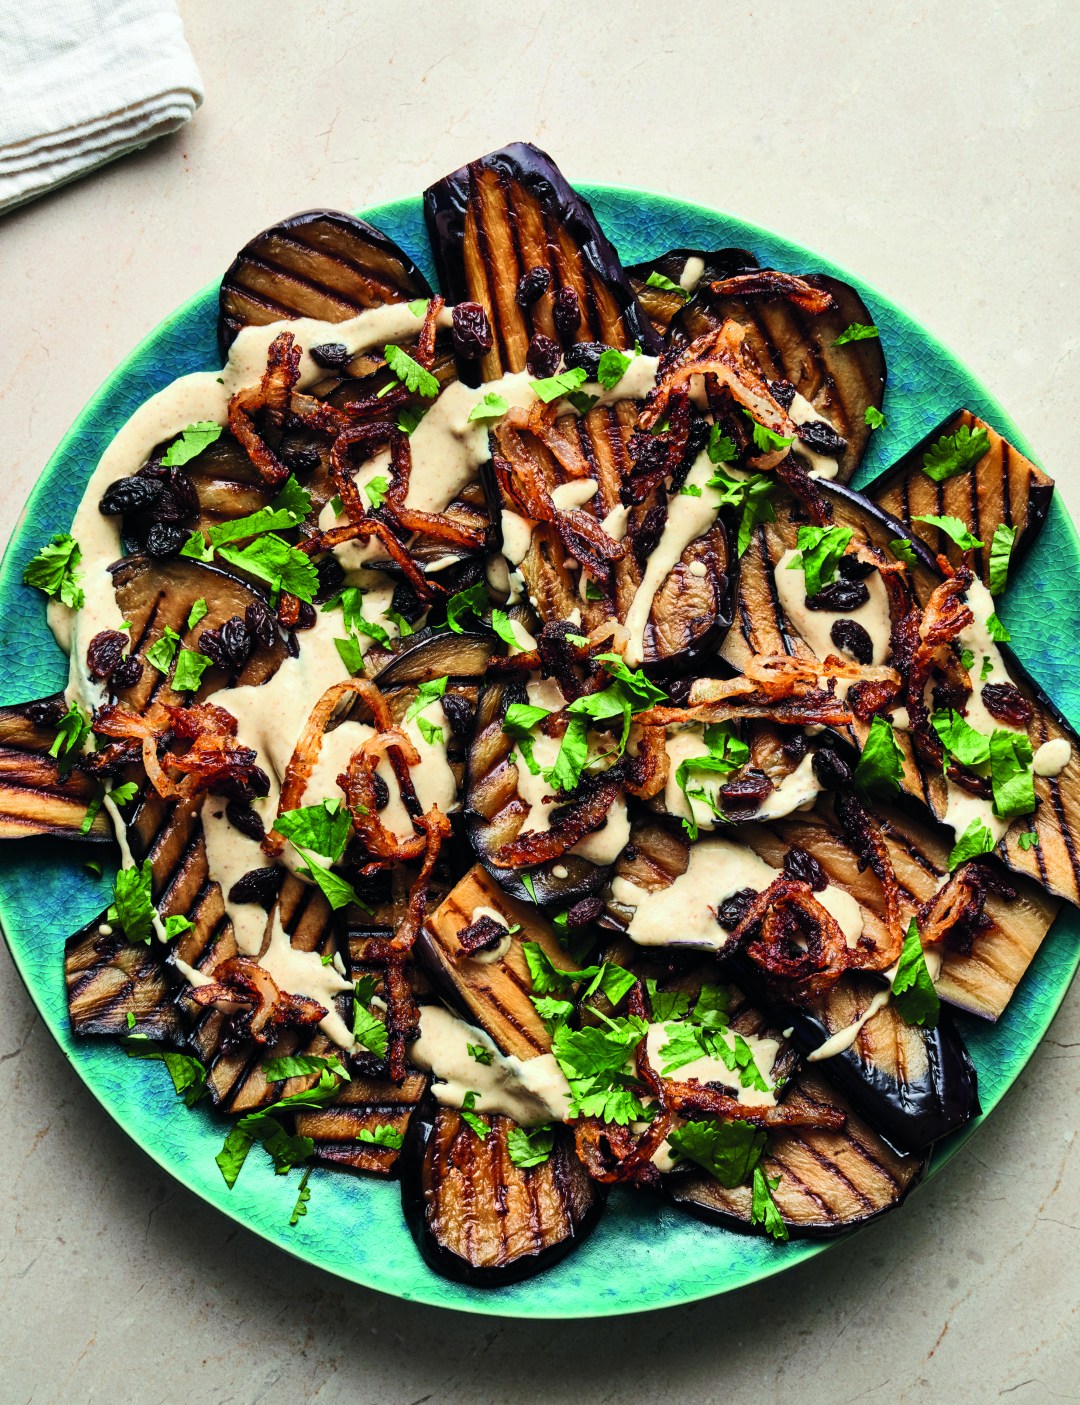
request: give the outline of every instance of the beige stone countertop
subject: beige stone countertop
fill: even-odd
[[[1080,338],[1077,291],[1080,14],[1072,0],[766,0],[672,5],[541,3],[180,0],[190,42],[206,81],[207,103],[183,132],[0,221],[0,321],[6,353],[0,395],[5,484],[0,510],[2,538],[63,431],[115,362],[191,292],[218,277],[239,245],[272,220],[318,203],[350,209],[412,192],[471,157],[518,138],[550,149],[568,176],[665,190],[770,226],[859,272],[951,345],[1015,416],[1079,516],[1074,424]],[[94,1101],[42,1028],[5,953],[0,956],[0,1196],[0,1399],[4,1402],[381,1402],[759,1402],[1036,1402],[1080,1399],[1080,1158],[1074,1145],[1080,1097],[1080,990],[1073,990],[1033,1062],[979,1136],[900,1213],[787,1275],[724,1298],[634,1319],[556,1324],[471,1319],[352,1288],[290,1259],[214,1212],[140,1154]]]

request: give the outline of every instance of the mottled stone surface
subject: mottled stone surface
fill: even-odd
[[[1080,50],[1076,11],[1068,3],[885,5],[842,3],[609,7],[550,4],[520,18],[517,7],[451,3],[383,8],[376,21],[358,5],[182,0],[189,38],[207,83],[207,103],[186,132],[7,218],[0,227],[0,303],[8,353],[0,396],[5,455],[3,535],[63,430],[109,369],[175,305],[218,275],[233,250],[275,216],[321,203],[353,208],[415,190],[468,157],[520,136],[549,147],[570,176],[668,190],[778,229],[862,273],[950,344],[1016,416],[1079,518],[1080,488],[1069,460],[1079,339],[1070,273],[1077,200],[1075,69]],[[1073,1145],[1080,1094],[1080,1000],[1073,991],[1039,1053],[985,1129],[903,1213],[770,1284],[649,1318],[575,1325],[472,1320],[345,1287],[238,1230],[158,1170],[102,1113],[40,1026],[6,957],[0,954],[2,1189],[0,1357],[3,1401],[526,1401],[539,1400],[971,1401],[1079,1399],[1080,1164]]]

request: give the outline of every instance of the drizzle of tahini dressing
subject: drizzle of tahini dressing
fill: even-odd
[[[724,839],[712,838],[690,846],[688,868],[665,888],[648,891],[617,875],[611,883],[612,900],[635,910],[625,930],[635,943],[645,946],[682,946],[712,950],[723,948],[729,935],[717,922],[717,908],[742,888],[762,891],[781,874],[749,848]],[[831,884],[824,891],[814,893],[815,898],[837,920],[849,945],[855,944],[863,929],[862,909],[848,892]]]
[[[774,569],[776,592],[784,615],[817,657],[822,660],[830,654],[843,658],[845,653],[831,640],[831,628],[838,620],[850,620],[860,624],[870,637],[873,649],[872,664],[884,664],[890,652],[891,619],[887,592],[880,574],[875,570],[865,580],[870,598],[854,611],[840,612],[808,609],[804,573],[800,567],[791,568],[791,563],[799,552],[792,547],[782,554]],[[842,691],[847,680],[839,680],[838,689]]]
[[[853,1045],[862,1029],[891,999],[891,989],[886,987],[874,995],[867,1008],[859,1018],[850,1025],[839,1030],[807,1056],[808,1061],[819,1061],[834,1057],[844,1052]]]
[[[1071,757],[1071,745],[1065,737],[1059,737],[1043,743],[1034,753],[1033,764],[1034,774],[1043,777],[1053,777],[1059,775],[1066,767]]]
[[[426,1005],[420,1008],[420,1036],[410,1047],[410,1062],[433,1075],[432,1091],[441,1105],[460,1108],[469,1092],[476,1093],[476,1113],[502,1113],[526,1128],[569,1118],[571,1096],[569,1085],[553,1055],[547,1053],[525,1061],[501,1053],[488,1034],[439,1006]],[[491,1064],[480,1063],[467,1052],[470,1044],[492,1052]]]
[[[809,477],[830,480],[836,478],[839,468],[838,459],[814,451],[800,439],[796,438],[791,451],[807,461]],[[797,425],[816,423],[826,424],[830,429],[836,429],[829,420],[818,412],[804,396],[796,391],[788,412],[789,418]]]
[[[665,744],[669,759],[669,770],[664,795],[664,804],[668,812],[683,819],[693,819],[700,830],[712,830],[730,822],[717,815],[705,801],[694,796],[688,797],[676,779],[680,763],[709,755],[702,726],[693,724],[668,731]],[[812,753],[808,753],[790,773],[782,778],[751,818],[758,820],[780,818],[812,804],[822,788],[813,771]],[[706,794],[714,796],[725,778],[703,771],[699,771],[690,766],[687,780],[694,789],[700,786]]]
[[[685,292],[693,292],[697,287],[704,273],[705,265],[703,258],[696,255],[691,255],[686,260],[679,281],[679,285]]]

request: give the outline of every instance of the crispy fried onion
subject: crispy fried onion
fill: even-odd
[[[156,704],[143,716],[112,703],[99,709],[93,722],[95,735],[140,741],[145,771],[156,792],[164,798],[189,798],[207,791],[245,802],[268,793],[270,780],[257,764],[257,752],[236,742],[237,719],[224,709],[211,704],[198,704],[185,708]],[[168,732],[192,745],[184,752],[168,751],[159,762],[157,752],[159,743]],[[170,769],[181,771],[183,777],[178,783],[166,773]]]
[[[950,947],[966,952],[970,950],[973,941],[990,923],[983,910],[988,896],[992,891],[1008,901],[1016,899],[1016,891],[985,862],[969,861],[958,868],[941,888],[919,908],[917,915],[918,930],[924,947],[941,945],[947,940]]]
[[[974,620],[973,611],[959,598],[972,582],[973,574],[970,566],[962,565],[954,570],[945,557],[938,557],[938,563],[948,576],[933,591],[922,612],[915,637],[913,620],[905,626],[911,637],[910,666],[907,675],[907,702],[912,734],[921,757],[935,767],[942,765],[944,756],[942,744],[932,728],[925,693],[935,668],[947,668],[952,659],[949,646]]]
[[[223,1002],[239,1007],[230,1019],[235,1037],[250,1038],[261,1044],[271,1043],[284,1028],[308,1028],[318,1024],[328,1013],[326,1008],[311,998],[280,991],[269,972],[251,957],[237,956],[226,959],[216,967],[211,984],[191,987],[186,993],[193,1001],[204,1007]]]
[[[744,945],[746,956],[797,998],[806,998],[823,993],[832,987],[849,968],[860,963],[858,950],[848,947],[845,936],[837,921],[819,902],[807,883],[781,875],[756,896],[729,938],[729,947]]]
[[[667,428],[650,430],[636,428],[628,445],[633,464],[631,473],[624,483],[624,493],[633,504],[641,503],[670,475],[674,475],[685,459],[690,435],[691,422],[689,388],[683,385],[670,395],[664,422]]]
[[[623,787],[625,769],[618,763],[608,771],[594,778],[590,778],[578,787],[571,802],[552,810],[550,829],[522,832],[492,853],[491,860],[499,868],[517,868],[545,863],[561,857],[575,844],[602,824]]]
[[[727,388],[736,402],[748,411],[755,420],[782,437],[792,439],[796,437],[797,427],[772,394],[759,368],[744,346],[745,328],[729,317],[719,328],[706,333],[681,350],[664,356],[657,385],[650,393],[638,422],[639,429],[651,432],[667,415],[674,395],[687,395],[692,377],[708,375]],[[761,471],[775,468],[789,453],[787,447],[765,452],[749,460],[752,466]]]
[[[765,1129],[804,1127],[839,1130],[845,1125],[846,1115],[840,1108],[827,1104],[806,1105],[781,1103],[774,1106],[749,1106],[721,1091],[693,1080],[682,1082],[665,1080],[667,1100],[670,1107],[677,1112],[699,1112],[726,1120],[743,1120]]]
[[[833,804],[849,846],[858,859],[860,872],[870,868],[881,886],[884,899],[883,919],[889,940],[878,948],[865,937],[860,937],[857,949],[859,959],[853,963],[866,970],[885,970],[898,960],[903,946],[904,934],[899,887],[884,834],[876,820],[861,799],[853,793],[838,794]]]
[[[762,269],[731,276],[708,284],[710,293],[719,297],[732,297],[765,296],[782,297],[809,314],[816,315],[831,310],[836,304],[828,290],[817,287],[798,276],[770,269]]]
[[[758,655],[747,661],[745,674],[731,679],[697,679],[691,686],[689,703],[686,707],[661,706],[639,714],[634,720],[646,729],[690,722],[717,722],[761,718],[785,725],[850,726],[853,715],[843,699],[820,685],[835,678],[893,675],[891,670],[863,668],[830,656],[824,663],[787,656]]]

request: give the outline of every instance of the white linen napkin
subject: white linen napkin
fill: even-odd
[[[203,101],[202,81],[184,36],[175,0],[0,0],[0,214],[182,126]]]

